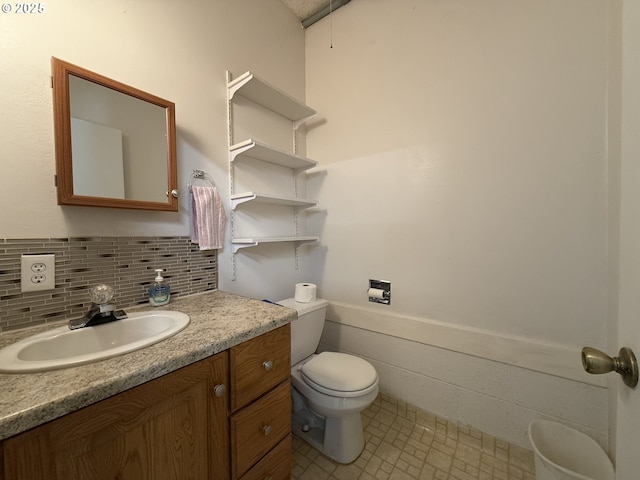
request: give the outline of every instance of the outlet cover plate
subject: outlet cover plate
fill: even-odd
[[[55,289],[55,254],[22,254],[21,259],[21,292],[45,291]]]

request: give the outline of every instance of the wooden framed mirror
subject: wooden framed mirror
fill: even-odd
[[[176,146],[175,137],[175,107],[174,103],[56,58],[52,56],[53,98],[56,155],[56,180],[58,204],[169,211],[178,211]]]

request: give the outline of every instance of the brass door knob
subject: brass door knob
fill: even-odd
[[[582,365],[586,372],[593,374],[602,374],[614,371],[622,376],[625,384],[633,389],[638,383],[638,367],[636,357],[631,349],[624,347],[620,349],[618,357],[611,357],[599,350],[592,347],[584,347],[582,350]]]

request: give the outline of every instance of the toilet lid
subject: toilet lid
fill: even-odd
[[[303,365],[301,369],[303,377],[320,386],[335,391],[351,392],[366,389],[376,382],[377,378],[377,373],[374,367],[364,359],[348,354],[333,352],[322,352],[314,357]]]

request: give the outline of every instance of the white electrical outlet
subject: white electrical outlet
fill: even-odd
[[[55,289],[55,254],[23,254],[21,257],[21,292],[27,292],[49,290]]]

